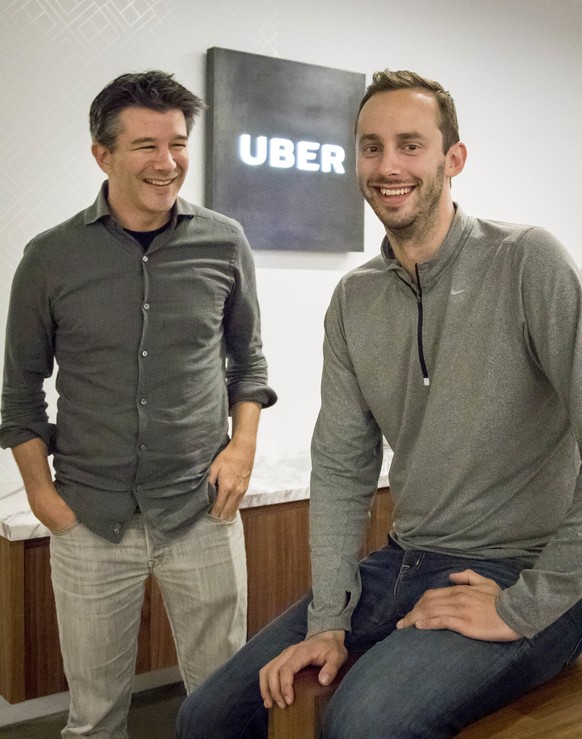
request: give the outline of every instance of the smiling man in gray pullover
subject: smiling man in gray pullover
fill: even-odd
[[[323,734],[326,739],[445,738],[558,673],[582,651],[582,488],[579,449],[582,432],[582,286],[579,270],[558,242],[543,229],[469,218],[452,200],[450,181],[465,167],[466,149],[459,137],[454,101],[439,84],[410,72],[376,73],[361,104],[356,127],[357,167],[361,191],[386,229],[381,255],[345,276],[338,285],[326,317],[321,409],[312,441],[311,518],[313,593],[265,629],[184,703],[179,721],[180,736],[206,739],[265,735],[265,707],[293,703],[293,676],[306,665],[320,665],[319,681],[330,684],[350,649],[368,649],[342,682],[327,709]],[[395,451],[389,479],[395,506],[388,546],[357,562],[379,473],[383,435]]]

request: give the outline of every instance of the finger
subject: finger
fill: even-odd
[[[213,466],[216,464],[216,460],[210,468],[209,482],[210,482],[214,485],[216,496],[211,509],[211,515],[221,518],[224,517],[224,510],[227,504],[230,487],[223,469],[219,465]],[[210,478],[214,472],[214,481]]]
[[[449,579],[456,584],[478,585],[492,582],[491,579],[483,576],[470,569],[449,574]]]
[[[209,469],[208,481],[215,486],[217,484],[219,468],[215,461],[211,465]]]
[[[210,515],[214,518],[222,520],[228,522],[232,522],[235,518],[239,509],[229,510],[231,509],[223,509],[219,511],[213,507],[210,511]]]
[[[300,670],[294,670],[289,664],[285,664],[279,671],[279,684],[282,697],[285,705],[291,705],[294,700],[294,692],[293,685],[295,674]]]
[[[455,592],[455,588],[449,588],[425,593],[421,600],[395,625],[399,630],[413,626],[418,626],[419,621],[423,621],[444,615],[457,615],[462,603]],[[444,593],[447,589],[451,593]]]
[[[402,629],[414,626],[419,629],[451,629],[463,633],[461,625],[469,623],[471,619],[471,607],[463,597],[459,599],[446,599],[439,602],[415,606],[406,616],[397,623],[397,628]]]
[[[405,629],[414,626],[415,620],[412,611],[407,614],[401,619],[397,622],[396,627],[398,629]]]
[[[328,658],[319,673],[318,679],[321,684],[326,686],[332,683],[336,676],[340,667],[341,667],[347,657],[343,655],[335,655],[328,657]]]
[[[294,699],[293,682],[294,675],[299,670],[294,670],[287,662],[277,660],[265,669],[265,688],[264,693],[265,703],[265,707],[270,708],[274,703],[280,708],[284,708],[292,703]]]
[[[287,649],[267,666],[265,672],[266,684],[266,693],[279,707],[283,708],[294,702],[294,692],[293,685],[295,675],[308,665],[324,665],[326,657],[319,654],[319,649],[313,650],[313,644],[302,642]],[[338,672],[336,667],[334,675]]]
[[[209,496],[212,502],[210,512],[212,516],[219,517],[223,510],[225,501],[222,489],[222,486],[218,484],[218,478],[212,484],[214,488],[211,495]]]
[[[260,690],[264,705],[266,709],[271,709],[274,703],[270,690],[268,675],[269,664],[262,668],[259,673],[259,678]]]
[[[435,617],[418,619],[415,623],[415,627],[420,630],[448,630],[455,631],[461,634],[467,634],[469,625],[463,619],[448,613],[447,615],[440,615]]]
[[[226,510],[225,500],[224,500],[219,496],[214,503],[210,511],[211,515],[216,518],[227,518],[228,514]]]
[[[221,512],[220,517],[226,520],[233,520],[235,517],[240,507],[244,495],[245,494],[236,489],[230,491],[225,493],[223,487],[216,501],[220,500]]]
[[[397,628],[406,628],[414,625],[417,618],[429,608],[439,607],[439,605],[448,603],[450,600],[458,595],[458,585],[449,587],[427,590],[408,613],[396,624]]]

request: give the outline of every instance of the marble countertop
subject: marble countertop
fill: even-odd
[[[310,456],[308,451],[293,454],[274,456],[257,456],[249,487],[241,507],[246,508],[303,500],[309,497]],[[12,541],[39,538],[49,536],[49,531],[31,512],[23,486],[16,483],[0,483],[0,536]],[[378,487],[388,486],[388,475],[393,452],[386,446]]]

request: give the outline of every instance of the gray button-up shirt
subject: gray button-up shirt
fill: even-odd
[[[108,208],[105,185],[93,206],[29,242],[13,282],[7,330],[0,444],[8,448],[40,436],[54,455],[55,485],[82,523],[112,542],[120,541],[136,506],[163,540],[191,525],[208,506],[207,473],[214,456],[228,443],[228,407],[239,401],[255,401],[266,407],[275,403],[276,395],[267,385],[267,367],[261,346],[260,323],[251,250],[239,225],[226,217],[178,199],[170,228],[156,237],[147,252],[114,221]],[[56,426],[48,421],[43,383],[52,373],[55,359],[57,366],[58,409]]]

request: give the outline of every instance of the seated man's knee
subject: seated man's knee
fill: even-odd
[[[372,684],[361,683],[357,680],[344,680],[329,703],[323,722],[323,739],[418,739],[429,736],[433,739],[441,739],[452,736],[450,729],[439,720],[437,707],[423,703],[422,698],[415,690],[407,690],[405,695],[398,681],[382,681]]]
[[[176,725],[177,739],[240,739],[245,736],[251,739],[267,738],[267,712],[264,707],[258,690],[248,686],[235,691],[234,685],[220,684],[211,679],[187,697],[179,709]]]
[[[371,739],[368,717],[368,708],[364,705],[357,705],[353,702],[344,700],[336,701],[332,699],[327,708],[323,723],[323,728],[322,735],[323,739]]]
[[[192,739],[212,736],[212,726],[210,712],[212,710],[209,702],[203,699],[198,695],[198,691],[193,692],[195,693],[190,694],[182,704],[178,712],[176,728],[178,739]]]
[[[439,727],[423,720],[424,717],[413,714],[403,715],[402,713],[390,715],[385,710],[377,710],[378,706],[363,705],[359,704],[346,705],[344,701],[342,705],[330,703],[324,718],[323,739],[424,739],[429,736],[433,739],[444,739],[453,735],[443,727]]]

